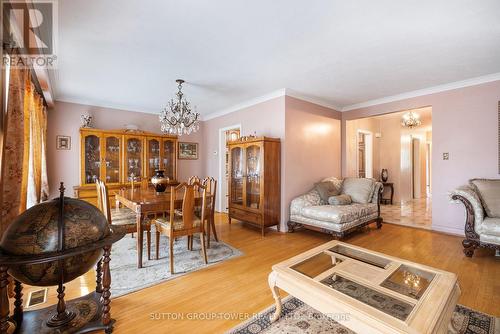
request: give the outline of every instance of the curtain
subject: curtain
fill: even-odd
[[[4,116],[3,129],[4,138],[3,143],[2,161],[0,175],[0,199],[2,207],[0,226],[1,234],[13,219],[29,207],[47,198],[48,190],[46,170],[46,143],[47,113],[42,98],[36,91],[31,81],[30,70],[21,68],[10,68],[7,109]]]
[[[28,171],[27,192],[27,203],[26,207],[28,208],[42,201],[47,200],[48,196],[48,186],[46,168],[46,152],[45,148],[47,124],[46,109],[43,103],[43,99],[35,92],[34,85],[30,82],[27,89],[30,93],[26,94],[28,98],[27,108],[30,115],[30,139]]]

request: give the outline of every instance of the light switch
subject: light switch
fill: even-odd
[[[449,160],[449,154],[450,153],[447,152],[443,153],[443,160]]]

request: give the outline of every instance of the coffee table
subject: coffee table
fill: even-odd
[[[332,241],[275,265],[269,276],[269,285],[276,303],[276,311],[270,319],[275,322],[279,317],[282,309],[279,289],[283,290],[357,333],[447,333],[448,329],[454,330],[450,325],[452,315],[460,295],[460,289],[455,274],[397,258],[338,241]]]

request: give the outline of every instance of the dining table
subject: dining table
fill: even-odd
[[[143,230],[142,225],[144,220],[149,216],[161,214],[165,214],[170,211],[171,194],[172,188],[167,188],[166,192],[157,192],[153,187],[139,187],[135,188],[125,188],[115,191],[116,210],[119,210],[121,204],[136,213],[137,236],[137,268],[143,268]],[[177,191],[174,203],[174,209],[182,209],[184,191]],[[201,205],[202,194],[196,191],[195,196],[195,205]],[[206,195],[207,200],[211,200],[211,194]],[[150,255],[148,252],[148,260],[150,260]]]

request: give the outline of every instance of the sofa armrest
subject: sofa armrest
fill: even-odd
[[[375,183],[374,194],[373,192],[371,203],[376,204],[378,204],[380,201],[382,195],[383,189],[383,185],[381,182],[377,182]]]
[[[450,198],[453,203],[463,203],[466,209],[466,218],[465,233],[467,238],[474,239],[479,239],[478,233],[479,235],[481,232],[481,226],[484,219],[484,210],[481,203],[480,199],[476,192],[469,186],[464,185],[450,192]]]
[[[310,206],[320,205],[323,204],[318,192],[317,191],[313,189],[307,193],[296,198],[291,201],[290,208],[290,215],[300,215],[301,209]]]

